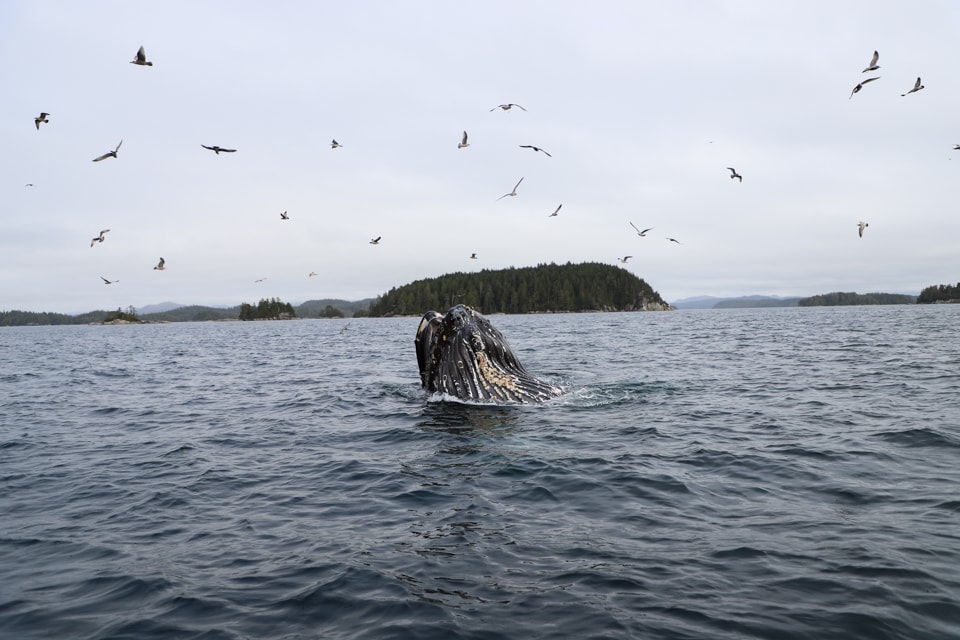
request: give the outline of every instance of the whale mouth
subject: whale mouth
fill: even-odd
[[[463,305],[456,305],[444,315],[431,310],[422,317],[415,341],[422,387],[429,392],[445,394],[467,400],[510,403],[542,402],[562,394],[562,389],[532,376],[519,361],[503,335],[483,316],[471,308]]]

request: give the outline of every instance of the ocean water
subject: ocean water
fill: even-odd
[[[567,395],[541,406],[478,406],[429,398],[420,390],[413,341],[419,318],[12,328],[0,329],[0,637],[14,639],[244,639],[356,638],[935,639],[960,637],[960,305],[491,316],[530,371],[569,388]]]

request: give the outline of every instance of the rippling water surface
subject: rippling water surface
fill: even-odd
[[[960,305],[614,314],[491,316],[531,371],[569,388],[570,393],[543,406],[477,406],[429,399],[420,391],[412,340],[419,319],[0,328],[0,638],[258,639],[279,638],[787,638],[960,638]]]

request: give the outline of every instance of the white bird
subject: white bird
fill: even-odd
[[[851,93],[850,98],[852,98],[854,94],[858,93],[862,89],[865,84],[873,81],[880,78],[880,76],[869,78],[861,82],[856,85],[853,89]]]
[[[371,239],[369,243],[373,245],[378,245],[382,237],[383,236],[378,236],[378,237]]]
[[[504,198],[502,197],[515,196],[517,195],[516,191],[519,186],[522,182],[524,178],[522,176],[521,178],[510,193],[505,194],[499,198],[498,199],[498,200]]]
[[[553,157],[550,153],[543,149],[532,145],[519,145],[519,147],[524,148],[528,148],[533,150],[537,152],[541,152],[548,156],[549,157]]]
[[[654,228],[647,228],[643,230],[641,230],[638,228],[631,222],[628,223],[637,231],[639,237],[645,237],[646,233],[651,230]]]
[[[35,118],[35,124],[38,131],[41,123],[48,123],[48,117],[50,114],[46,112],[41,112],[39,116]]]
[[[904,94],[902,94],[902,97],[920,90],[925,87],[921,84],[921,79],[919,76],[916,80],[914,87]]]
[[[863,73],[876,70],[880,68],[877,64],[879,57],[878,51],[874,51],[870,64],[861,72]]]
[[[334,149],[341,147],[342,147],[342,143],[341,145],[335,138],[331,142],[331,148]]]
[[[517,107],[522,110],[527,111],[525,108],[518,104],[512,103],[507,104],[502,104],[497,106],[490,110],[491,112],[496,110],[498,108],[507,111],[513,107]]]
[[[109,285],[114,283],[119,282],[118,280],[114,281],[109,280],[102,276],[101,277],[105,284]]]
[[[618,258],[618,261],[622,263],[627,263],[630,258],[632,258],[632,256],[631,255],[627,255],[622,258]]]
[[[213,151],[218,155],[222,152],[225,153],[231,153],[236,152],[236,149],[223,148],[216,145],[210,146],[205,145],[201,144],[203,148]]]
[[[163,257],[160,257],[158,265],[152,268],[155,270],[165,270],[165,261]]]
[[[123,140],[121,140],[113,151],[108,152],[94,159],[93,158],[93,162],[98,162],[110,157],[117,158],[117,153],[119,149],[122,144]]]
[[[466,131],[464,131],[463,134],[462,141],[458,144],[458,148],[464,148],[470,146],[468,142],[468,135]]]
[[[105,229],[100,231],[98,236],[93,238],[90,246],[93,247],[96,243],[100,243],[104,242],[105,238],[105,234],[111,230],[109,229]]]
[[[858,223],[858,229],[859,237],[862,237],[865,229],[869,226],[869,224],[861,221],[859,222]]]
[[[561,204],[547,217],[555,217],[559,214],[558,213],[562,206],[562,202]]]
[[[134,60],[130,62],[133,64],[144,66],[151,66],[154,64],[151,62],[146,60],[145,51],[143,46],[141,46],[138,51]]]
[[[742,176],[736,172],[736,170],[732,167],[727,167],[727,168],[731,173],[730,179],[738,179],[742,184]]]

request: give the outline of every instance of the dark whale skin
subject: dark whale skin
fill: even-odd
[[[422,387],[429,392],[446,394],[462,400],[495,403],[539,403],[563,394],[561,388],[533,377],[519,361],[504,337],[485,317],[471,308],[461,304],[453,307],[444,315],[434,311],[427,312],[422,318],[417,331],[415,342]]]

